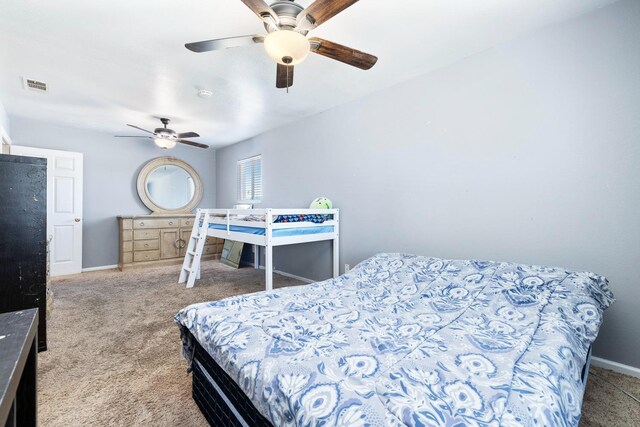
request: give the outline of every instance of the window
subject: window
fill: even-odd
[[[260,155],[238,161],[237,172],[237,182],[238,202],[245,202],[256,203],[261,201],[262,191],[262,178],[261,155]]]

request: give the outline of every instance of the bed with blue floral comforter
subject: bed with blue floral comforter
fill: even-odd
[[[597,336],[604,310],[614,301],[605,278],[591,273],[567,271],[563,269],[486,261],[441,259],[401,254],[380,254],[364,261],[344,276],[313,284],[245,295],[189,306],[177,313],[175,321],[188,330],[249,397],[258,411],[276,426],[534,426],[578,426],[583,390],[581,374],[589,346]]]

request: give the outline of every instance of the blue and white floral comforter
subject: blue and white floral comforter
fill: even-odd
[[[260,412],[276,426],[533,426],[577,426],[582,400],[581,369],[601,323],[603,310],[614,301],[605,278],[590,273],[498,262],[448,260],[401,254],[380,254],[364,261],[343,277],[313,284],[239,296],[190,306],[176,314],[177,322],[187,328],[225,371],[236,380]]]

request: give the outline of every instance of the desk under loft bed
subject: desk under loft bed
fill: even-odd
[[[259,268],[259,248],[264,246],[265,262],[265,278],[266,290],[273,290],[273,247],[321,241],[332,240],[333,277],[339,277],[339,209],[198,209],[178,283],[187,283],[187,288],[193,287],[196,280],[200,278],[200,262],[206,238],[208,236],[251,244],[255,246],[254,255],[254,268]]]

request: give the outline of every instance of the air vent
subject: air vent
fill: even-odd
[[[23,78],[24,85],[25,89],[38,92],[47,92],[48,88],[46,83],[41,81],[35,80],[33,79]]]

